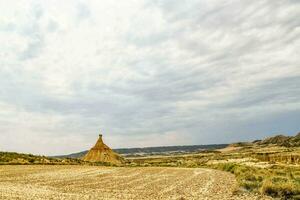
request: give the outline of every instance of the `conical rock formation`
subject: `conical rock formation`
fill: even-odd
[[[124,159],[116,153],[105,144],[104,143],[102,139],[102,135],[100,134],[97,142],[94,147],[90,149],[90,150],[83,158],[84,161],[95,162],[104,162],[114,164],[122,164],[124,161]]]

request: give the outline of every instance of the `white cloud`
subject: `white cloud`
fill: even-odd
[[[299,90],[300,62],[298,54],[300,44],[299,3],[291,1],[274,1],[266,0],[257,2],[249,1],[206,1],[202,0],[184,1],[89,1],[22,1],[0,2],[0,85],[0,100],[3,110],[0,114],[1,133],[0,150],[28,151],[51,154],[69,152],[86,148],[86,142],[93,140],[99,127],[108,135],[108,143],[115,147],[124,146],[122,141],[129,137],[128,146],[176,144],[199,143],[221,143],[236,140],[251,139],[270,134],[274,131],[285,131],[290,134],[298,129],[297,124],[283,125],[292,118],[299,117]],[[27,134],[27,140],[1,140],[5,138],[13,138],[10,134]],[[282,120],[282,127],[278,128],[272,124],[278,119]],[[248,127],[255,122],[260,123],[258,127]],[[152,139],[159,135],[163,138],[159,141]],[[43,145],[38,144],[39,139],[44,141]],[[76,145],[68,146],[72,140]],[[263,118],[268,124],[261,124]],[[33,148],[29,148],[29,144],[35,144]],[[30,119],[23,123],[22,119]],[[234,136],[230,132],[238,132]],[[184,135],[185,139],[177,139]],[[46,143],[53,144],[45,147]],[[229,126],[228,119],[232,119]]]

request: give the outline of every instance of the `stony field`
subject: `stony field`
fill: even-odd
[[[239,194],[234,194],[237,184],[233,174],[209,169],[193,168],[178,168],[156,167],[110,167],[88,166],[53,166],[39,165],[18,166],[0,166],[0,199],[104,199],[120,199],[125,200],[134,199],[138,200],[147,199],[151,200],[156,199],[176,199],[180,200],[189,199],[260,199],[262,198],[249,193]]]

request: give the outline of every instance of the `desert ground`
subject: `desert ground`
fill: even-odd
[[[238,185],[233,174],[212,169],[196,168],[147,167],[112,167],[90,166],[73,166],[67,165],[63,166],[53,165],[40,165],[12,166],[4,165],[0,167],[0,199],[104,199],[121,199],[125,200],[134,199],[172,199],[176,200],[193,199],[264,199],[249,193],[238,194],[236,191]]]

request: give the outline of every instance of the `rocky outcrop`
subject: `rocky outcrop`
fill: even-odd
[[[124,160],[121,156],[116,153],[103,142],[102,135],[100,134],[97,142],[94,147],[89,150],[88,152],[83,158],[84,161],[95,162],[100,162],[114,164],[121,164],[125,161]]]
[[[300,164],[300,155],[296,153],[291,153],[287,152],[283,153],[271,153],[266,152],[262,153],[255,153],[254,156],[257,159],[264,162],[284,163],[291,164]]]

